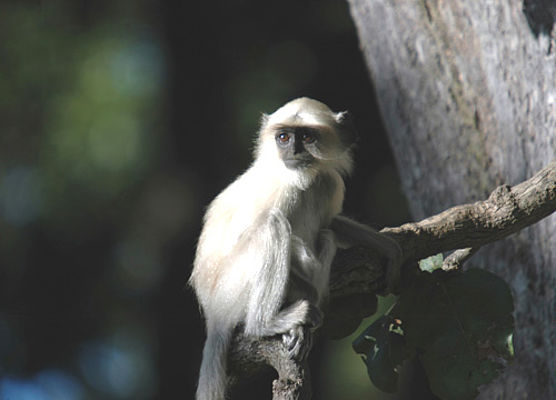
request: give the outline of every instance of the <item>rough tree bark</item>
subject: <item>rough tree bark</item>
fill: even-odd
[[[515,184],[534,174],[556,157],[556,30],[555,26],[556,2],[548,0],[511,1],[507,0],[464,0],[458,1],[424,0],[348,0],[396,159],[403,186],[414,218],[418,220],[452,206],[485,198],[493,188],[503,183]],[[515,299],[516,334],[514,340],[517,359],[498,380],[484,388],[479,398],[489,399],[556,398],[556,214],[507,239],[487,246],[473,256],[472,263],[501,275],[511,286]]]

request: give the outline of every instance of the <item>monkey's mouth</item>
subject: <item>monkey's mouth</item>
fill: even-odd
[[[305,158],[298,158],[294,159],[288,159],[284,160],[284,163],[288,169],[298,169],[305,168],[309,167],[312,163],[312,157],[311,159]]]

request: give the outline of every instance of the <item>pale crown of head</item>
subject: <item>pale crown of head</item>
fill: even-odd
[[[317,126],[321,125],[328,126],[334,126],[338,121],[337,119],[339,114],[334,113],[328,106],[321,102],[307,97],[302,97],[292,100],[283,106],[266,118],[265,124],[268,126],[277,124],[298,125],[308,125]]]

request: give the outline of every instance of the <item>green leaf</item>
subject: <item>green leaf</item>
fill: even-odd
[[[391,315],[404,321],[405,340],[409,351],[418,354],[428,376],[431,389],[436,395],[444,399],[471,399],[476,397],[478,386],[492,381],[513,358],[513,347],[511,343],[513,328],[513,300],[507,284],[495,275],[484,270],[471,269],[466,272],[457,271],[448,273],[442,270],[419,274],[411,286],[402,293]]]
[[[419,262],[419,267],[422,271],[427,272],[432,272],[435,270],[442,268],[443,260],[443,256],[441,252],[437,254],[421,260]]]
[[[361,354],[363,361],[366,365],[368,374],[371,380],[376,387],[383,391],[392,393],[397,390],[398,371],[397,368],[406,357],[407,359],[407,353],[403,336],[404,334],[401,320],[385,315],[378,319],[372,324],[357,338],[353,341],[353,347],[357,354]]]

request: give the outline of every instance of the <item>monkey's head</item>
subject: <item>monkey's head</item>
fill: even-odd
[[[351,149],[355,141],[356,135],[346,111],[336,113],[323,103],[306,97],[302,97],[289,102],[270,115],[263,115],[262,126],[259,134],[257,150],[257,159],[270,157],[275,160],[280,160],[286,168],[297,172],[308,171],[320,171],[333,169],[343,174],[351,173],[352,165]]]

